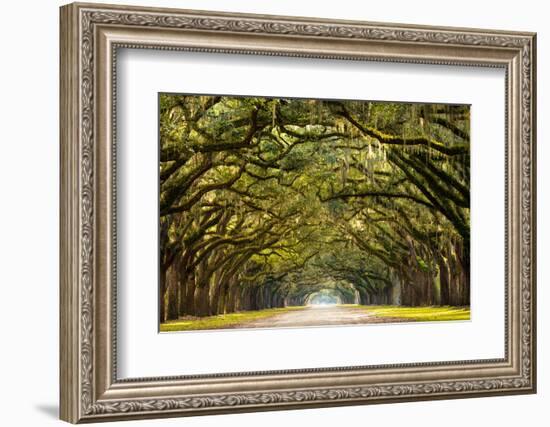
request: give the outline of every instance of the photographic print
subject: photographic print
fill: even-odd
[[[428,321],[468,320],[470,316],[469,244],[470,109],[468,105],[427,104],[371,101],[159,94],[160,158],[159,176],[160,188],[160,328],[161,332],[213,329],[294,327]]]

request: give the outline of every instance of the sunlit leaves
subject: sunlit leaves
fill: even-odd
[[[334,101],[243,97],[176,95],[160,95],[160,172],[161,256],[177,252],[175,259],[209,272],[229,271],[239,261],[234,273],[244,287],[276,281],[288,296],[317,291],[320,285],[346,292],[356,288],[370,291],[387,286],[391,271],[399,271],[401,264],[430,275],[435,269],[435,256],[459,258],[455,249],[457,241],[465,247],[469,246],[469,110],[468,106],[352,101]],[[214,259],[229,260],[212,266]]]

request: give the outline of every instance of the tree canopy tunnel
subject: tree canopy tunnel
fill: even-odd
[[[334,292],[330,289],[324,289],[320,291],[310,294],[306,300],[305,305],[315,306],[320,305],[333,305],[342,303],[342,299],[338,293]]]
[[[289,277],[288,281],[288,285],[285,289],[285,305],[295,305],[299,306],[312,305],[316,301],[324,301],[326,302],[331,301],[335,304],[353,304],[358,303],[358,296],[357,292],[352,284],[342,281],[337,281],[328,276],[324,276],[321,270],[310,268],[310,271],[302,277]],[[296,275],[300,276],[300,272]]]
[[[200,316],[302,304],[324,289],[336,289],[342,303],[417,305],[469,305],[469,173],[469,107],[458,105],[430,105],[371,102],[172,95],[160,96],[160,322],[186,315]]]

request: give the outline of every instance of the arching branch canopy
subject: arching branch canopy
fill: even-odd
[[[423,305],[469,305],[469,243],[470,199],[469,106],[455,105],[162,94],[160,98],[160,200],[161,322],[185,315],[202,316],[246,310],[304,304],[313,299],[333,299],[343,303]]]

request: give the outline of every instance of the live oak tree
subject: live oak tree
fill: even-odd
[[[160,322],[186,315],[203,316],[237,311],[306,304],[314,295],[330,295],[344,303],[419,305],[469,305],[470,277],[469,110],[468,106],[345,101],[173,95],[160,96]]]

